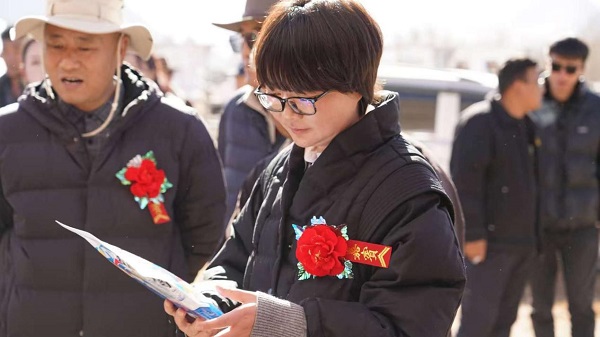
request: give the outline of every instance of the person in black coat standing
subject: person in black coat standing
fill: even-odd
[[[43,45],[44,81],[29,85],[19,102],[0,109],[0,337],[65,336],[166,337],[175,335],[175,328],[164,312],[160,298],[115,268],[84,240],[56,224],[55,220],[90,232],[98,237],[151,261],[190,282],[214,253],[224,231],[225,189],[220,161],[212,140],[204,124],[193,109],[172,98],[165,97],[155,84],[122,61],[129,46],[144,59],[149,57],[153,45],[151,35],[146,27],[122,23],[123,0],[47,0],[45,16],[24,17],[15,24],[17,38],[30,34]]]
[[[457,188],[464,210],[466,230],[464,251],[467,262],[467,283],[462,308],[462,318],[457,337],[508,337],[517,313],[519,303],[536,253],[537,236],[536,148],[540,142],[536,142],[534,126],[527,114],[541,105],[542,90],[538,84],[538,69],[534,61],[527,59],[508,60],[499,73],[499,99],[477,103],[465,111],[456,130],[451,159],[451,173]]]
[[[593,304],[596,275],[596,263],[598,256],[598,223],[600,208],[599,178],[600,156],[600,97],[587,88],[583,79],[584,68],[589,50],[584,42],[576,38],[567,38],[554,43],[549,49],[548,75],[545,80],[546,91],[541,108],[532,113],[532,118],[539,130],[543,146],[540,153],[540,210],[542,234],[542,253],[537,261],[531,284],[532,294],[532,319],[536,337],[554,337],[554,323],[552,313],[559,260],[562,268],[571,317],[572,337],[594,337],[595,317]]]
[[[225,105],[219,122],[217,143],[219,152],[223,165],[227,194],[227,205],[225,217],[225,221],[229,224],[231,218],[235,213],[235,208],[239,193],[243,183],[252,170],[262,159],[278,152],[286,141],[287,136],[265,109],[261,106],[253,92],[257,86],[255,70],[249,66],[251,51],[270,7],[274,4],[277,0],[246,0],[245,7],[241,20],[230,23],[213,23],[214,25],[236,33],[231,39],[232,47],[241,54],[245,83]]]
[[[240,289],[222,289],[219,295],[243,303],[237,308],[225,308],[225,315],[209,320],[188,320],[185,311],[165,302],[165,309],[189,337],[210,336],[225,328],[224,335],[281,337],[286,336],[380,336],[445,337],[449,332],[462,297],[465,279],[464,262],[453,226],[454,210],[438,176],[420,152],[403,139],[398,123],[399,101],[397,93],[374,90],[384,41],[378,25],[357,0],[295,0],[276,3],[266,19],[255,47],[257,77],[260,84],[255,94],[261,104],[290,134],[293,144],[280,152],[260,175],[248,199],[233,224],[234,233],[214,259],[204,275],[210,280],[225,279],[235,281]]]

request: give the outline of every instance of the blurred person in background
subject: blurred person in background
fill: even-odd
[[[245,67],[242,61],[240,63],[235,74],[235,78],[236,88],[240,88],[247,84],[247,78],[245,72]]]
[[[15,25],[17,38],[29,34],[44,46],[43,62],[48,77],[40,83],[28,87],[19,102],[2,109],[0,122],[0,337],[66,336],[164,337],[175,335],[176,328],[162,309],[160,298],[115,268],[84,240],[56,224],[55,219],[91,233],[163,267],[190,282],[214,253],[224,233],[225,189],[220,161],[212,139],[194,110],[165,96],[134,69],[122,62],[129,46],[144,59],[150,57],[153,41],[147,27],[122,23],[123,0],[46,0],[46,15],[21,18]]]
[[[354,0],[279,1],[269,12],[255,47],[257,78],[260,84],[254,92],[260,103],[289,133],[294,143],[278,154],[261,174],[240,214],[234,220],[234,234],[212,261],[205,274],[210,280],[222,278],[236,281],[241,289],[222,289],[221,296],[243,303],[215,319],[189,321],[185,311],[165,300],[165,310],[174,316],[179,327],[190,337],[219,335],[244,336],[385,336],[442,337],[448,334],[461,299],[465,279],[462,255],[452,225],[453,207],[433,169],[415,148],[407,144],[400,133],[398,93],[377,90],[377,72],[383,49],[383,39],[378,25],[359,2]]]
[[[532,319],[536,337],[555,337],[552,310],[555,297],[558,263],[561,263],[571,319],[572,337],[593,337],[595,328],[595,315],[593,306],[598,250],[599,189],[600,131],[600,97],[590,91],[586,85],[583,76],[589,48],[582,40],[572,37],[557,41],[549,47],[548,74],[545,79],[546,91],[541,108],[531,115],[539,130],[542,141],[540,161],[540,178],[542,245],[542,253],[537,261],[531,282],[532,298]]]
[[[152,55],[147,59],[143,59],[139,55],[132,53],[127,53],[125,60],[127,62],[138,70],[144,77],[153,81],[166,97],[182,100],[188,106],[193,107],[190,101],[184,99],[183,96],[177,93],[172,84],[172,78],[174,70],[169,67],[165,58]]]
[[[467,281],[462,306],[462,315],[457,337],[509,337],[512,323],[516,320],[519,304],[537,253],[538,233],[536,170],[538,145],[534,125],[527,114],[541,105],[542,89],[538,83],[539,70],[536,63],[529,59],[514,59],[506,62],[499,72],[499,99],[487,100],[471,106],[463,113],[455,133],[451,161],[451,172],[464,210],[466,230],[464,252],[467,262]]]
[[[45,73],[42,64],[42,47],[40,43],[32,38],[30,38],[23,42],[21,56],[22,54],[21,74],[24,84],[28,84],[42,81],[45,77]]]
[[[285,132],[261,105],[253,93],[257,85],[255,71],[249,68],[251,50],[270,7],[277,0],[246,0],[245,9],[241,20],[231,23],[214,23],[214,25],[235,32],[237,37],[232,39],[234,46],[239,43],[238,47],[241,52],[246,76],[246,82],[226,104],[219,123],[218,136],[218,148],[223,164],[227,190],[227,208],[225,220],[229,221],[234,211],[240,189],[247,176],[260,160],[280,149],[286,140]]]
[[[6,73],[0,77],[0,107],[16,102],[18,97],[22,94],[24,88],[21,76],[20,67],[21,62],[20,47],[22,39],[17,39],[13,40],[11,37],[13,29],[13,25],[8,25],[1,34],[2,44],[2,51],[0,55],[6,64]]]
[[[169,66],[166,58],[162,57],[152,56],[153,61],[154,65],[154,71],[157,83],[162,92],[168,97],[173,96],[183,100],[186,105],[192,106],[191,102],[183,98],[183,95],[176,90],[172,81],[175,70]],[[148,63],[146,67],[151,68],[153,65]]]
[[[124,60],[129,63],[134,67],[145,77],[155,82],[157,81],[156,72],[156,66],[154,57],[152,55],[146,60],[141,57],[137,54],[133,52],[128,52]]]

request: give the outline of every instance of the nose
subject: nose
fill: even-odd
[[[283,118],[290,120],[299,119],[300,119],[304,116],[298,114],[293,111],[288,102],[285,103],[284,109],[281,113]]]
[[[76,69],[80,66],[80,62],[74,54],[75,53],[69,52],[65,52],[59,63],[59,67],[63,70],[68,71]]]

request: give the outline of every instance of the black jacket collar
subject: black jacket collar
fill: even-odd
[[[398,122],[399,106],[399,101],[397,93],[389,92],[385,92],[385,97],[382,102],[364,116],[356,123],[340,133],[334,138],[317,160],[313,167],[326,167],[350,159],[351,162],[359,158],[361,153],[368,153],[393,137],[397,136],[400,132],[400,127]],[[294,145],[290,158],[292,163],[301,162],[303,168],[304,156],[304,149]]]
[[[58,105],[58,97],[55,92],[52,98],[48,93],[47,88],[48,86],[41,82],[26,88],[25,97],[19,101],[19,110],[28,114],[53,133],[66,141],[70,141],[80,136],[79,132],[70,121],[66,119],[62,113],[60,113]],[[124,108],[136,100],[158,103],[162,95],[156,84],[143,78],[137,71],[127,65],[123,65],[121,71],[121,76],[124,88]],[[134,116],[129,116],[134,114],[128,113],[127,120],[123,120],[122,126],[129,125]]]
[[[574,104],[580,100],[584,96],[588,90],[583,80],[578,81],[574,90],[572,94],[569,98],[565,103],[560,103],[556,100],[554,98],[551,93],[548,77],[546,77],[544,84],[545,88],[544,99],[553,101],[559,104],[565,104],[569,105]]]
[[[385,143],[399,136],[400,128],[398,123],[399,105],[399,99],[396,93],[386,92],[385,99],[376,108],[365,115],[356,123],[336,136],[312,166],[305,173],[304,148],[293,145],[289,158],[287,175],[282,198],[284,211],[290,208],[293,199],[294,207],[290,210],[297,215],[308,211],[326,195],[330,195],[330,192],[355,176],[374,151]]]
[[[522,119],[518,119],[510,115],[508,112],[501,103],[501,101],[496,99],[492,99],[494,100],[491,100],[491,105],[492,113],[495,114],[500,121],[505,124],[515,124],[523,122],[523,120],[529,117],[526,116]]]

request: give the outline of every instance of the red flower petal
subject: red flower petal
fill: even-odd
[[[344,271],[344,266],[341,260],[345,255],[347,248],[347,241],[333,228],[326,225],[317,225],[306,228],[298,240],[296,252],[296,256],[299,262],[301,262],[307,272],[315,276],[337,275]]]
[[[130,190],[132,194],[138,197],[142,197],[146,196],[146,192],[142,185],[138,183],[135,183],[131,185]]]
[[[131,182],[137,181],[137,177],[139,169],[135,167],[128,167],[125,173],[124,177]]]

